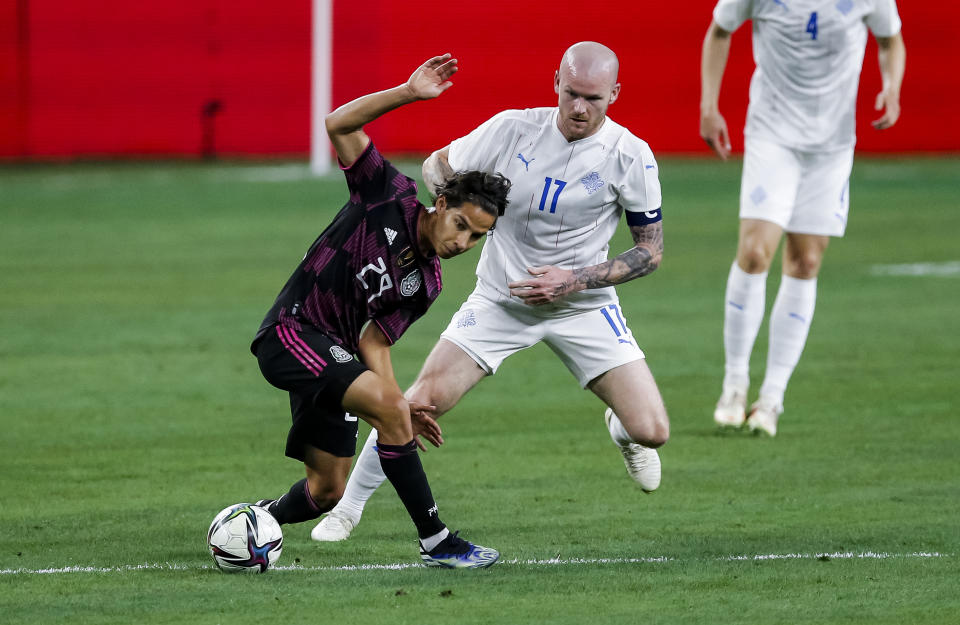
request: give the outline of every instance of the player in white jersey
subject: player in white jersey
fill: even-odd
[[[607,404],[605,419],[613,441],[621,451],[629,474],[648,493],[660,484],[660,461],[656,450],[669,438],[669,421],[658,388],[622,312],[613,285],[648,274],[659,266],[663,250],[661,198],[657,164],[647,144],[605,115],[607,107],[619,97],[618,61],[612,50],[595,42],[581,42],[566,50],[554,80],[559,107],[504,111],[430,156],[423,165],[423,180],[434,189],[457,170],[474,169],[501,173],[511,179],[510,205],[498,222],[495,235],[487,237],[477,270],[477,287],[450,322],[406,396],[423,405],[435,407],[433,417],[449,411],[483,376],[492,375],[507,356],[543,340],[561,359],[583,387],[588,388]],[[367,499],[384,480],[373,446],[377,435],[373,430],[358,458],[341,503],[311,532],[315,540],[344,540],[359,520]],[[608,260],[608,243],[624,213],[636,246]],[[415,427],[434,446],[443,442],[438,426],[432,417],[418,415]]]
[[[717,105],[732,34],[745,20],[752,20],[755,69],[750,87],[750,99],[745,130],[745,152],[740,195],[740,225],[738,247],[726,286],[724,331],[725,377],[713,418],[721,426],[749,425],[750,430],[775,435],[787,384],[804,348],[815,306],[817,278],[829,237],[844,235],[849,207],[848,185],[855,141],[855,108],[868,28],[877,40],[883,86],[874,106],[884,114],[871,124],[880,131],[895,124],[900,114],[899,95],[905,64],[905,50],[900,31],[901,23],[894,0],[719,0],[702,49],[701,136],[724,161],[731,151],[728,130]],[[783,275],[770,316],[770,337],[766,373],[757,399],[747,415],[746,404],[749,381],[749,358],[765,312],[765,288],[768,269],[784,234]]]

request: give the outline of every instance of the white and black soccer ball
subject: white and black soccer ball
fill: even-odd
[[[265,509],[249,503],[239,503],[226,508],[216,515],[208,530],[207,543],[216,565],[224,572],[263,573],[278,560],[282,550],[283,537],[280,525]]]

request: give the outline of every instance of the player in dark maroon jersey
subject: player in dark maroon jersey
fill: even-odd
[[[351,198],[313,244],[269,311],[251,347],[268,382],[290,393],[293,424],[288,435],[286,455],[304,462],[307,475],[278,500],[258,501],[282,524],[312,520],[331,509],[341,498],[355,450],[358,416],[378,430],[380,462],[418,529],[421,557],[427,565],[455,568],[480,568],[492,565],[499,556],[498,551],[473,544],[450,533],[442,523],[419,458],[412,418],[431,408],[408,402],[397,384],[390,359],[390,347],[427,309],[442,289],[439,258],[449,258],[472,248],[493,226],[505,209],[510,183],[500,175],[473,171],[455,174],[440,191],[433,208],[418,203],[415,184],[380,155],[362,127],[390,110],[414,101],[435,98],[452,85],[449,79],[457,70],[457,61],[448,54],[427,60],[403,85],[358,98],[326,116],[326,128],[346,177]]]

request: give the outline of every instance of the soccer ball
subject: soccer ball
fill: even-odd
[[[281,553],[283,538],[281,529],[275,518],[262,508],[248,503],[239,503],[226,508],[216,515],[208,530],[207,544],[217,566],[224,572],[259,573],[264,572],[277,561]]]

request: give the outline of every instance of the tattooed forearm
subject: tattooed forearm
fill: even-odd
[[[663,238],[662,221],[642,226],[634,226],[630,228],[636,246],[601,264],[573,270],[573,280],[583,289],[599,288],[619,284],[651,273],[660,265],[663,251]]]

